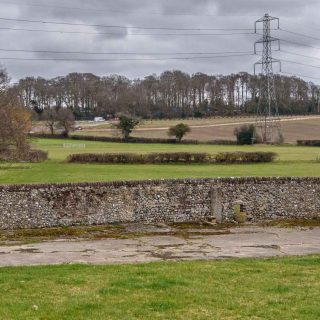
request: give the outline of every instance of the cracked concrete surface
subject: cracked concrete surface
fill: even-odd
[[[90,241],[72,240],[60,240],[26,245],[0,246],[0,266],[21,266],[80,263],[89,264],[107,264],[142,263],[166,260],[201,260],[250,257],[266,257],[313,254],[320,254],[320,228],[294,228],[290,229],[273,227],[264,228],[259,227],[230,228],[227,233],[217,234],[210,234],[205,228],[195,235],[190,231],[190,236],[184,238],[170,235],[151,235],[129,239],[110,239]]]

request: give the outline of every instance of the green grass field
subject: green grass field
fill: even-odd
[[[48,320],[141,319],[189,319],[193,320],[216,319],[228,320],[243,319],[311,320],[320,318],[320,256],[273,259],[247,259],[218,261],[166,262],[138,265],[100,266],[69,265],[57,266],[9,268],[0,268],[0,319],[11,320],[44,319]],[[33,147],[48,151],[50,160],[37,164],[0,164],[0,184],[32,183],[94,182],[99,181],[185,178],[200,177],[244,176],[320,176],[320,162],[315,160],[320,157],[320,148],[288,146],[231,146],[136,144],[130,144],[41,139],[33,141]],[[95,152],[107,153],[122,152],[147,153],[152,152],[176,152],[179,151],[202,152],[215,153],[229,151],[275,151],[279,156],[275,163],[265,164],[225,165],[118,165],[72,164],[65,163],[67,156],[72,153]]]
[[[50,160],[40,164],[0,164],[0,184],[29,183],[59,183],[127,180],[161,179],[184,178],[261,176],[320,176],[320,162],[315,160],[320,156],[320,148],[312,147],[299,147],[291,145],[283,146],[226,146],[192,145],[144,144],[131,144],[60,140],[41,139],[33,141],[33,147],[48,151]],[[67,156],[72,153],[94,153],[98,152],[103,153],[130,152],[139,153],[162,152],[180,152],[204,152],[213,153],[232,151],[269,151],[276,152],[279,156],[276,162],[267,164],[219,165],[215,164],[189,165],[180,164],[176,165],[110,165],[88,164],[70,164],[66,163]]]
[[[205,320],[210,319],[265,319],[276,320],[286,319],[313,320],[320,318],[320,256],[259,260],[247,259],[204,262],[169,262],[140,265],[100,266],[81,266],[77,265],[63,266],[16,268],[5,268],[0,270],[0,319],[13,320],[44,319],[48,320],[127,319],[177,319]]]

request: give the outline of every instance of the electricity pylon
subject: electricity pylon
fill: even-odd
[[[255,33],[257,33],[257,25],[261,23],[263,24],[263,37],[259,40],[255,42],[255,48],[254,46],[255,55],[257,52],[257,45],[262,43],[262,57],[254,66],[254,72],[256,75],[256,66],[261,64],[260,85],[260,95],[257,109],[256,130],[256,134],[259,135],[263,143],[271,144],[279,142],[283,140],[282,136],[279,112],[277,103],[273,69],[273,63],[280,63],[280,71],[281,69],[281,61],[273,58],[272,55],[272,43],[277,42],[280,50],[280,40],[271,36],[271,22],[276,20],[278,30],[280,27],[280,23],[279,18],[269,16],[269,14],[265,14],[263,17],[255,22]]]

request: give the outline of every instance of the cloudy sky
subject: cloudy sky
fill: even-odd
[[[320,84],[320,69],[306,65],[320,66],[320,28],[319,21],[320,4],[319,0],[139,0],[93,0],[89,1],[73,0],[0,0],[1,9],[0,18],[0,33],[1,37],[0,56],[0,63],[6,67],[13,81],[26,76],[39,76],[50,78],[73,72],[90,72],[98,75],[121,74],[131,78],[141,77],[166,70],[178,69],[189,73],[204,72],[211,74],[228,74],[242,71],[253,72],[253,65],[260,57],[252,55],[254,43],[261,36],[253,34],[253,22],[267,13],[280,18],[281,28],[288,31],[301,33],[310,36],[306,37],[274,29],[271,34],[282,39],[282,52],[275,52],[274,57],[284,60],[281,67],[284,72],[313,77],[312,81]],[[25,60],[7,60],[20,58]],[[64,61],[54,59],[69,59]]]

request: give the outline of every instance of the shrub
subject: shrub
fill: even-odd
[[[0,152],[0,161],[11,162],[30,162],[34,163],[41,162],[48,160],[48,153],[44,151],[40,150],[27,150],[23,152],[18,152],[13,149],[12,149]]]
[[[178,124],[177,125],[170,128],[168,134],[170,136],[175,136],[178,142],[181,142],[182,138],[188,133],[191,132],[191,128],[186,124],[182,123]]]
[[[179,143],[189,145],[187,144],[194,145],[198,144],[213,145],[236,145],[238,142],[231,140],[216,140],[201,142],[203,141],[191,140],[183,140],[179,142],[175,139],[152,138],[134,137],[129,137],[126,141],[122,138],[117,137],[113,137],[93,136],[72,135],[67,138],[73,140],[90,141],[103,142],[126,143],[134,143],[157,144],[175,144]],[[49,134],[38,133],[29,134],[31,138],[57,139],[66,139],[66,137],[62,135],[56,134],[53,135]]]
[[[298,140],[297,143],[297,145],[302,146],[312,146],[319,147],[320,145],[320,140]]]
[[[141,154],[123,153],[117,154],[74,154],[69,156],[67,161],[71,163],[106,163],[137,164],[150,164],[173,163],[209,163],[215,160],[210,154],[202,153],[155,153],[140,155]]]
[[[216,163],[264,163],[273,162],[277,156],[277,154],[276,153],[268,152],[230,152],[228,153],[220,153],[215,156],[215,159]]]
[[[30,150],[26,157],[25,161],[32,162],[42,162],[48,160],[48,152],[46,152],[42,150]]]
[[[257,152],[252,153],[238,152],[233,152],[231,153],[220,153],[216,155],[212,155],[205,153],[162,153],[138,154],[129,153],[107,154],[74,154],[69,156],[67,161],[71,163],[96,163],[119,164],[153,164],[176,163],[186,163],[184,164],[199,163],[253,163],[272,162],[277,155],[275,153]]]
[[[134,118],[127,115],[121,115],[119,118],[119,122],[116,126],[116,128],[120,130],[122,135],[125,140],[128,140],[130,135],[135,127],[138,125],[139,125],[140,121],[139,120]]]
[[[254,125],[244,125],[240,127],[235,129],[234,133],[237,139],[238,144],[241,145],[250,145],[254,143],[255,143],[256,130]]]

